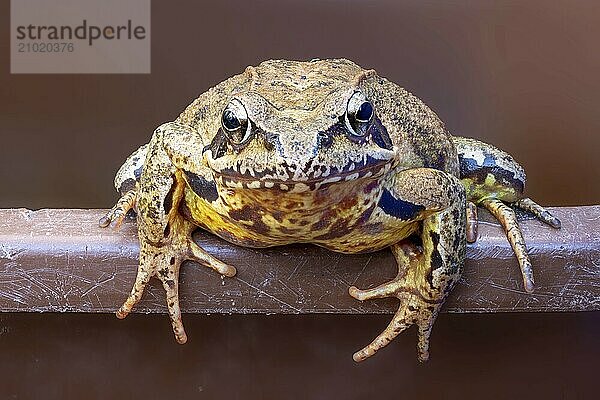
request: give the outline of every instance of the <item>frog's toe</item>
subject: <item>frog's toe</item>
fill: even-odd
[[[529,198],[524,198],[512,203],[514,206],[529,212],[536,216],[538,219],[554,228],[560,229],[561,223],[559,219],[551,214],[550,212]]]
[[[179,257],[171,257],[168,265],[158,271],[157,276],[160,280],[166,293],[166,298],[168,310],[172,325],[173,332],[176,340],[179,344],[185,344],[187,341],[187,336],[183,326],[180,306],[178,289],[179,283],[179,270],[183,259]]]
[[[389,324],[382,333],[381,333],[367,346],[353,354],[353,361],[360,362],[372,356],[380,349],[386,346],[397,336],[413,324],[413,317],[408,312],[408,308],[400,307]]]
[[[353,286],[349,288],[349,294],[354,298],[360,301],[382,298],[390,297],[394,297],[398,290],[400,285],[399,281],[393,280],[392,281],[382,284],[374,288],[370,289],[363,290]]]
[[[126,300],[116,313],[117,318],[123,319],[130,313],[133,308],[140,300],[146,286],[150,280],[151,274],[146,271],[139,271],[136,277],[136,280],[127,299]]]
[[[139,301],[147,284],[152,276],[156,276],[161,282],[166,293],[166,300],[174,334],[178,343],[183,344],[188,340],[183,326],[179,301],[178,287],[180,266],[183,261],[188,258],[186,252],[175,246],[165,250],[160,247],[155,247],[148,244],[143,244],[140,253],[140,265],[136,279],[129,296],[117,312],[116,316],[121,319],[125,318]]]
[[[397,261],[398,273],[396,277],[390,281],[382,284],[374,288],[364,290],[352,285],[349,289],[349,295],[360,301],[380,298],[393,297],[397,297],[397,294],[401,292],[406,283],[404,276],[411,263],[417,262],[420,252],[414,244],[408,240],[405,240],[391,247],[391,249]]]
[[[137,196],[137,189],[132,189],[125,193],[117,202],[108,212],[108,213],[99,220],[99,226],[104,228],[109,226],[114,229],[119,228],[123,221],[126,215],[135,205],[136,200]]]
[[[223,275],[228,277],[232,277],[236,275],[236,268],[223,262],[220,260],[212,256],[205,251],[194,242],[191,239],[189,242],[189,259],[193,260],[203,265],[211,268],[217,272]]]
[[[496,199],[486,199],[481,204],[492,213],[502,226],[512,247],[519,264],[521,272],[525,290],[529,293],[533,292],[534,288],[534,281],[532,265],[530,261],[525,242],[514,211],[500,200]]]
[[[417,325],[418,329],[418,355],[419,361],[427,361],[429,357],[429,340],[433,323],[440,305],[434,304],[429,304],[416,295],[404,292],[395,294],[401,300],[401,305],[389,324],[382,333],[377,336],[371,343],[352,355],[355,362],[360,362],[374,355],[377,351],[386,346],[397,336],[412,325]]]
[[[466,237],[467,242],[472,243],[476,241],[478,233],[478,224],[477,207],[474,203],[469,201],[467,204],[467,222]]]

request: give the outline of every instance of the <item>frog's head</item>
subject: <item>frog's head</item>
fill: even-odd
[[[271,61],[246,70],[248,84],[232,93],[220,114],[220,126],[205,151],[207,163],[224,186],[238,188],[275,188],[286,191],[300,192],[314,189],[326,184],[350,182],[360,179],[375,179],[391,169],[396,152],[385,127],[378,116],[378,111],[361,84],[374,71],[366,71],[345,59],[307,62]]]

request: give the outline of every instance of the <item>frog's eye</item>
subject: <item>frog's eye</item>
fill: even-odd
[[[345,123],[347,128],[352,135],[360,137],[364,137],[371,123],[374,113],[373,106],[361,92],[355,92],[350,98],[347,105],[347,110],[345,116]]]
[[[251,127],[246,110],[242,103],[236,99],[232,99],[224,110],[222,116],[221,123],[225,134],[232,144],[236,145],[240,145],[246,142],[251,137]]]

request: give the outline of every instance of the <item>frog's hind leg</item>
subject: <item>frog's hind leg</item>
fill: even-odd
[[[120,168],[115,176],[114,183],[115,188],[121,196],[117,202],[106,215],[101,218],[99,222],[99,227],[105,227],[110,226],[115,229],[119,227],[127,214],[131,210],[135,210],[139,181],[147,153],[147,144],[140,147],[129,156]]]
[[[532,269],[524,239],[515,214],[511,206],[523,209],[531,213],[543,222],[555,228],[560,228],[560,221],[549,212],[532,200],[523,196],[526,179],[525,171],[510,155],[488,144],[470,138],[454,137],[453,139],[458,151],[461,180],[466,189],[468,200],[489,210],[501,224],[514,251],[520,267],[523,278],[524,286],[527,292],[532,292],[534,281]],[[476,235],[470,234],[471,228],[476,225],[476,214],[469,212],[467,216],[467,238],[472,242]]]
[[[445,299],[460,275],[465,254],[465,214],[466,202],[464,189],[458,179],[440,171],[423,168],[417,168],[400,172],[395,185],[398,209],[406,210],[408,205],[421,204],[423,214],[414,222],[421,225],[420,235],[422,246],[422,251],[405,240],[391,247],[398,265],[398,274],[394,279],[373,289],[361,290],[353,286],[349,290],[350,295],[361,301],[375,298],[394,297],[401,301],[398,310],[385,330],[368,345],[354,354],[353,359],[358,362],[370,357],[393,340],[399,334],[412,325],[418,326],[418,356],[420,361],[426,361],[429,356],[429,339],[433,324]],[[420,187],[419,198],[415,198],[414,187]],[[394,205],[385,203],[387,211],[394,211]]]

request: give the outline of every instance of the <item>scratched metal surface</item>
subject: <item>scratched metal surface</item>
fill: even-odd
[[[119,232],[98,228],[96,223],[105,210],[75,210],[47,209],[36,211],[21,209],[0,209],[0,312],[114,312],[127,295],[135,277],[138,247],[134,221],[128,221]],[[393,277],[397,271],[390,251],[359,255],[342,255],[313,246],[300,245],[258,250],[238,247],[200,231],[195,234],[196,241],[209,252],[238,267],[237,277],[223,279],[211,270],[189,262],[184,265],[181,275],[181,300],[184,313],[387,313],[395,311],[393,299],[359,302],[347,295],[348,286],[372,287]],[[532,295],[523,291],[517,264],[505,236],[496,223],[483,212],[478,242],[468,246],[467,260],[462,280],[446,302],[445,312],[565,311],[600,310],[600,206],[553,208],[563,223],[562,230],[555,230],[525,216],[520,216],[535,270],[536,290]],[[163,289],[154,281],[137,308],[137,312],[165,312]]]

